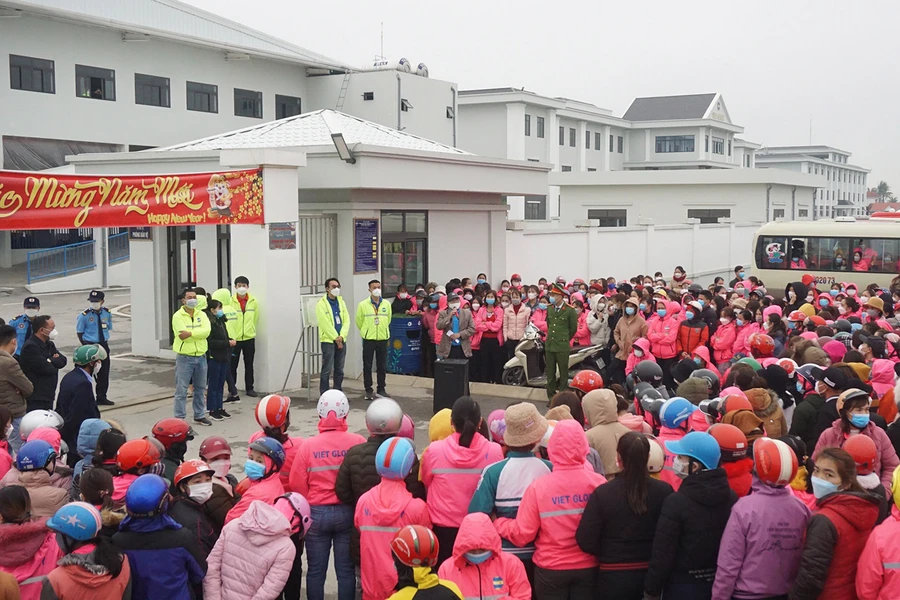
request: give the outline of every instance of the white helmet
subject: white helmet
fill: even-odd
[[[648,471],[651,473],[658,473],[663,470],[665,455],[663,448],[657,438],[651,435],[646,435],[650,443],[650,450],[648,458]]]
[[[33,410],[23,416],[19,428],[20,436],[23,441],[27,441],[28,436],[36,429],[40,427],[47,427],[58,430],[64,425],[64,420],[59,414],[52,410]]]
[[[367,428],[370,434],[396,434],[400,429],[403,419],[403,411],[397,402],[389,398],[379,398],[370,403],[367,409],[365,416]]]
[[[345,394],[341,390],[330,389],[321,395],[317,405],[318,417],[324,419],[329,413],[334,412],[338,419],[344,419],[349,413],[349,403]]]

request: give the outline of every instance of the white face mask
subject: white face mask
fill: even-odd
[[[537,293],[533,292],[529,292],[527,295],[527,296],[529,300],[533,300],[537,298]]]
[[[844,314],[848,311],[847,310],[843,305],[838,305],[838,310],[839,314],[843,315]]]
[[[205,483],[188,484],[189,497],[196,502],[203,505],[212,496],[213,488],[213,482],[203,482]]]
[[[236,287],[236,292],[239,296],[243,296],[247,294],[250,288],[242,286],[240,287]]]
[[[481,305],[478,303],[473,303],[472,302],[471,307],[473,311],[477,311],[480,309]]]
[[[331,290],[331,294],[335,297],[339,297],[341,293],[341,291],[340,287],[336,287]]]
[[[686,478],[689,473],[689,462],[683,460],[680,456],[676,456],[673,461],[672,468],[676,475],[682,479]]]
[[[398,298],[403,299],[404,299],[408,298],[409,294],[405,292],[400,292],[402,293],[398,293]]]
[[[97,362],[95,363],[94,364],[94,368],[92,372],[93,376],[96,378],[102,369],[102,364],[101,362]]]
[[[807,301],[805,302],[811,303],[814,301],[814,297],[812,295],[808,295],[805,300]]]
[[[502,301],[504,302],[501,302],[501,307],[505,308],[511,305],[510,304],[510,303],[506,301]]]
[[[643,351],[638,349],[634,349],[634,355],[639,358],[643,356],[644,352]]]
[[[228,459],[219,459],[208,462],[208,465],[214,470],[217,477],[224,478],[227,476],[230,471],[231,467],[231,461]]]
[[[720,323],[723,325],[727,325],[731,320],[727,318],[720,318]]]
[[[28,308],[24,310],[24,314],[29,318],[33,318],[37,316],[38,312],[39,312],[38,309],[30,308]]]
[[[376,298],[380,298],[382,294],[381,289],[382,288],[375,288],[375,289],[371,291],[371,296],[375,297]]]
[[[451,310],[457,310],[460,308],[460,304],[455,302],[453,303],[451,303],[448,305]]]
[[[95,311],[100,310],[101,306],[102,306],[101,302],[90,302],[90,308]]]
[[[58,332],[55,328],[49,332],[48,337],[51,340],[55,339],[58,335]]]
[[[473,298],[472,294],[465,294],[464,297],[466,300],[471,301]]]

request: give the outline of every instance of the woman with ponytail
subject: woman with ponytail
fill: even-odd
[[[427,489],[427,502],[435,534],[439,541],[440,551],[437,566],[451,556],[458,531],[478,484],[483,469],[490,464],[504,460],[503,451],[499,445],[489,440],[478,431],[483,426],[479,404],[470,397],[464,395],[454,403],[451,413],[452,434],[445,439],[432,443],[428,452],[423,455],[421,465],[421,478]]]

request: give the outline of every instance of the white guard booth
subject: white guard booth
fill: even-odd
[[[75,174],[139,175],[201,173],[262,167],[264,225],[152,227],[148,238],[131,240],[132,346],[135,355],[173,358],[170,320],[183,288],[197,284],[210,293],[221,287],[232,289],[233,278],[243,275],[250,279],[250,293],[259,299],[261,310],[256,344],[255,387],[260,393],[296,389],[309,382],[302,376],[318,374],[316,361],[299,361],[290,369],[301,335],[306,333],[303,347],[311,351],[318,347],[318,339],[312,339],[309,309],[328,277],[338,277],[352,319],[358,303],[367,297],[368,281],[382,279],[386,297],[392,297],[398,283],[415,284],[486,273],[491,282],[506,278],[506,196],[539,195],[546,191],[550,164],[483,157],[331,110],[322,110],[170,147],[132,153],[79,155],[67,158]],[[361,372],[361,341],[354,325],[349,340],[344,376],[357,377]],[[242,388],[242,368],[238,370],[238,388]]]

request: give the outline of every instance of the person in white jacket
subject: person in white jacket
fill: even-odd
[[[590,332],[591,345],[599,345],[605,348],[608,346],[611,336],[611,331],[608,320],[609,318],[607,299],[603,294],[591,288],[590,293],[589,301],[591,309],[587,316],[587,325]],[[609,355],[608,351],[601,354],[604,358],[604,362],[608,362]],[[601,368],[605,365],[601,364]]]

